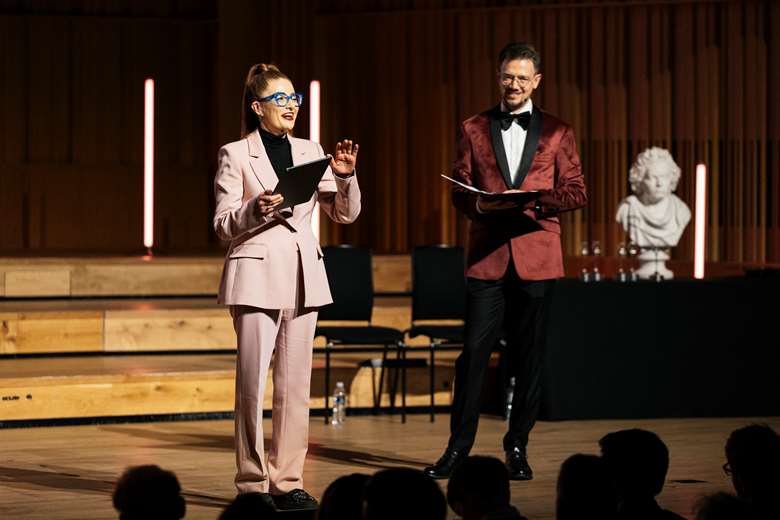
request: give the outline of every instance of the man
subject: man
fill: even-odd
[[[119,520],[143,520],[152,518],[160,520],[179,520],[185,516],[186,508],[185,500],[181,495],[181,488],[176,475],[155,465],[144,465],[127,468],[116,484],[112,498],[114,506],[119,513]]]
[[[508,471],[500,460],[493,457],[477,456],[469,456],[455,469],[448,483],[446,496],[448,503],[457,516],[463,520],[527,520],[510,502],[511,496]]]
[[[780,488],[780,475],[777,470],[780,463],[780,435],[766,424],[752,424],[733,431],[728,438],[725,448],[727,461],[723,468],[726,474],[730,476],[737,495],[751,504],[754,511],[754,518],[780,518],[780,500],[777,493]]]
[[[376,473],[368,480],[363,488],[363,500],[362,519],[367,520],[445,520],[447,516],[447,505],[446,500],[438,484],[418,470],[400,467],[381,470]]]
[[[618,497],[618,518],[628,520],[684,520],[681,516],[675,513],[661,508],[656,499],[663,489],[669,466],[669,452],[667,446],[655,433],[640,429],[629,429],[609,433],[600,439],[599,443],[603,458],[614,480]]]
[[[452,197],[454,206],[471,220],[467,256],[467,314],[464,348],[457,361],[450,439],[444,455],[424,472],[434,478],[448,478],[453,470],[469,453],[476,435],[479,416],[480,390],[491,352],[503,327],[512,363],[511,370],[517,380],[508,431],[503,442],[510,479],[529,480],[534,476],[527,460],[526,446],[539,409],[541,367],[545,334],[546,309],[554,279],[564,275],[558,212],[582,207],[586,201],[585,187],[573,132],[569,125],[535,107],[530,98],[541,81],[540,56],[531,45],[511,43],[499,53],[498,85],[501,96],[501,105],[463,121],[460,130],[458,157],[454,164],[453,176],[462,183],[489,192],[521,191],[534,193],[516,193],[514,200],[498,200],[477,194],[459,186],[453,188]]]

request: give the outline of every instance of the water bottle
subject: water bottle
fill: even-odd
[[[506,399],[504,415],[505,420],[507,420],[511,417],[512,405],[514,396],[514,392],[516,380],[514,376],[509,378],[509,382],[506,393]]]
[[[332,399],[333,404],[332,411],[332,416],[331,425],[342,425],[344,422],[346,414],[346,396],[344,383],[339,381],[336,384]]]
[[[589,244],[587,241],[583,241],[581,247],[580,255],[584,258],[584,264],[586,266],[582,268],[580,274],[580,280],[584,282],[589,282],[591,277],[588,269],[590,252]]]
[[[592,263],[593,267],[590,279],[595,282],[598,282],[602,280],[600,269],[601,259],[601,249],[599,241],[593,241],[591,245]]]
[[[628,251],[625,243],[621,242],[618,247],[618,251],[619,265],[617,275],[617,280],[620,282],[629,282],[629,275],[625,268],[626,266],[626,258],[628,254]]]

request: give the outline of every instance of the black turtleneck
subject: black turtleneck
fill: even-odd
[[[293,166],[290,143],[286,134],[279,136],[273,134],[260,127],[259,132],[265,149],[272,165],[277,175],[281,175],[289,167]]]

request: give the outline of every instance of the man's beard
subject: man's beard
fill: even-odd
[[[505,95],[503,101],[506,107],[511,111],[518,109],[527,101],[528,97],[521,97],[520,100],[513,103],[510,103]],[[518,95],[523,96],[519,92]]]

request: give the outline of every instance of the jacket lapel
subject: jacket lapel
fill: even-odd
[[[525,179],[530,169],[537,149],[541,134],[542,128],[542,121],[543,117],[541,111],[538,107],[533,107],[521,160],[516,177],[516,183],[511,187],[519,188]]]
[[[504,179],[507,186],[512,186],[508,163],[501,133],[500,122],[497,116],[497,112],[499,111],[499,107],[495,107],[489,114],[490,130],[491,138],[496,162]]]
[[[250,157],[249,162],[253,172],[264,190],[273,190],[278,182],[278,178],[268,157],[259,135],[259,131],[256,130],[247,136]]]

